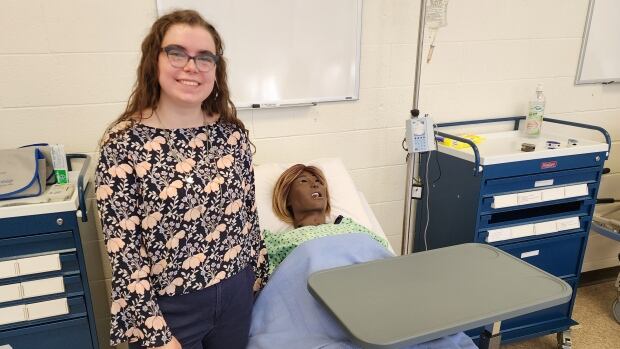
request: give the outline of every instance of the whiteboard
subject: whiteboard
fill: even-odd
[[[226,58],[231,98],[237,107],[269,107],[343,100],[357,100],[359,96],[359,78],[361,35],[362,0],[157,0],[158,15],[180,8],[196,10],[218,30],[224,43],[224,57]]]
[[[620,82],[620,1],[616,0],[590,0],[588,15],[583,38],[580,59],[575,84],[601,83]]]

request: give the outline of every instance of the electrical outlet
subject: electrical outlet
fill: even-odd
[[[422,186],[416,185],[415,184],[412,188],[412,198],[415,199],[421,199],[422,195]]]

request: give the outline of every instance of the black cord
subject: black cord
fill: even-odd
[[[442,175],[441,168],[440,164],[438,160],[438,150],[437,151],[437,154],[435,154],[435,160],[438,170],[438,176],[437,178],[433,180],[433,185],[440,180]],[[438,149],[438,143],[436,138],[435,137],[435,142],[436,148],[437,150]]]

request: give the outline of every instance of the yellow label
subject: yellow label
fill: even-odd
[[[469,144],[453,139],[448,138],[444,138],[442,142],[443,145],[449,147],[457,149],[461,149],[468,148],[471,146]],[[466,134],[464,135],[459,135],[459,137],[471,140],[474,144],[479,144],[483,142],[485,138],[477,135]]]

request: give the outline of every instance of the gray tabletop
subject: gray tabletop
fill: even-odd
[[[353,342],[365,348],[395,348],[427,341],[564,303],[570,300],[573,289],[564,281],[500,250],[489,245],[470,243],[386,259],[321,271],[311,275],[308,281],[308,288],[311,294],[330,311],[349,333]]]

